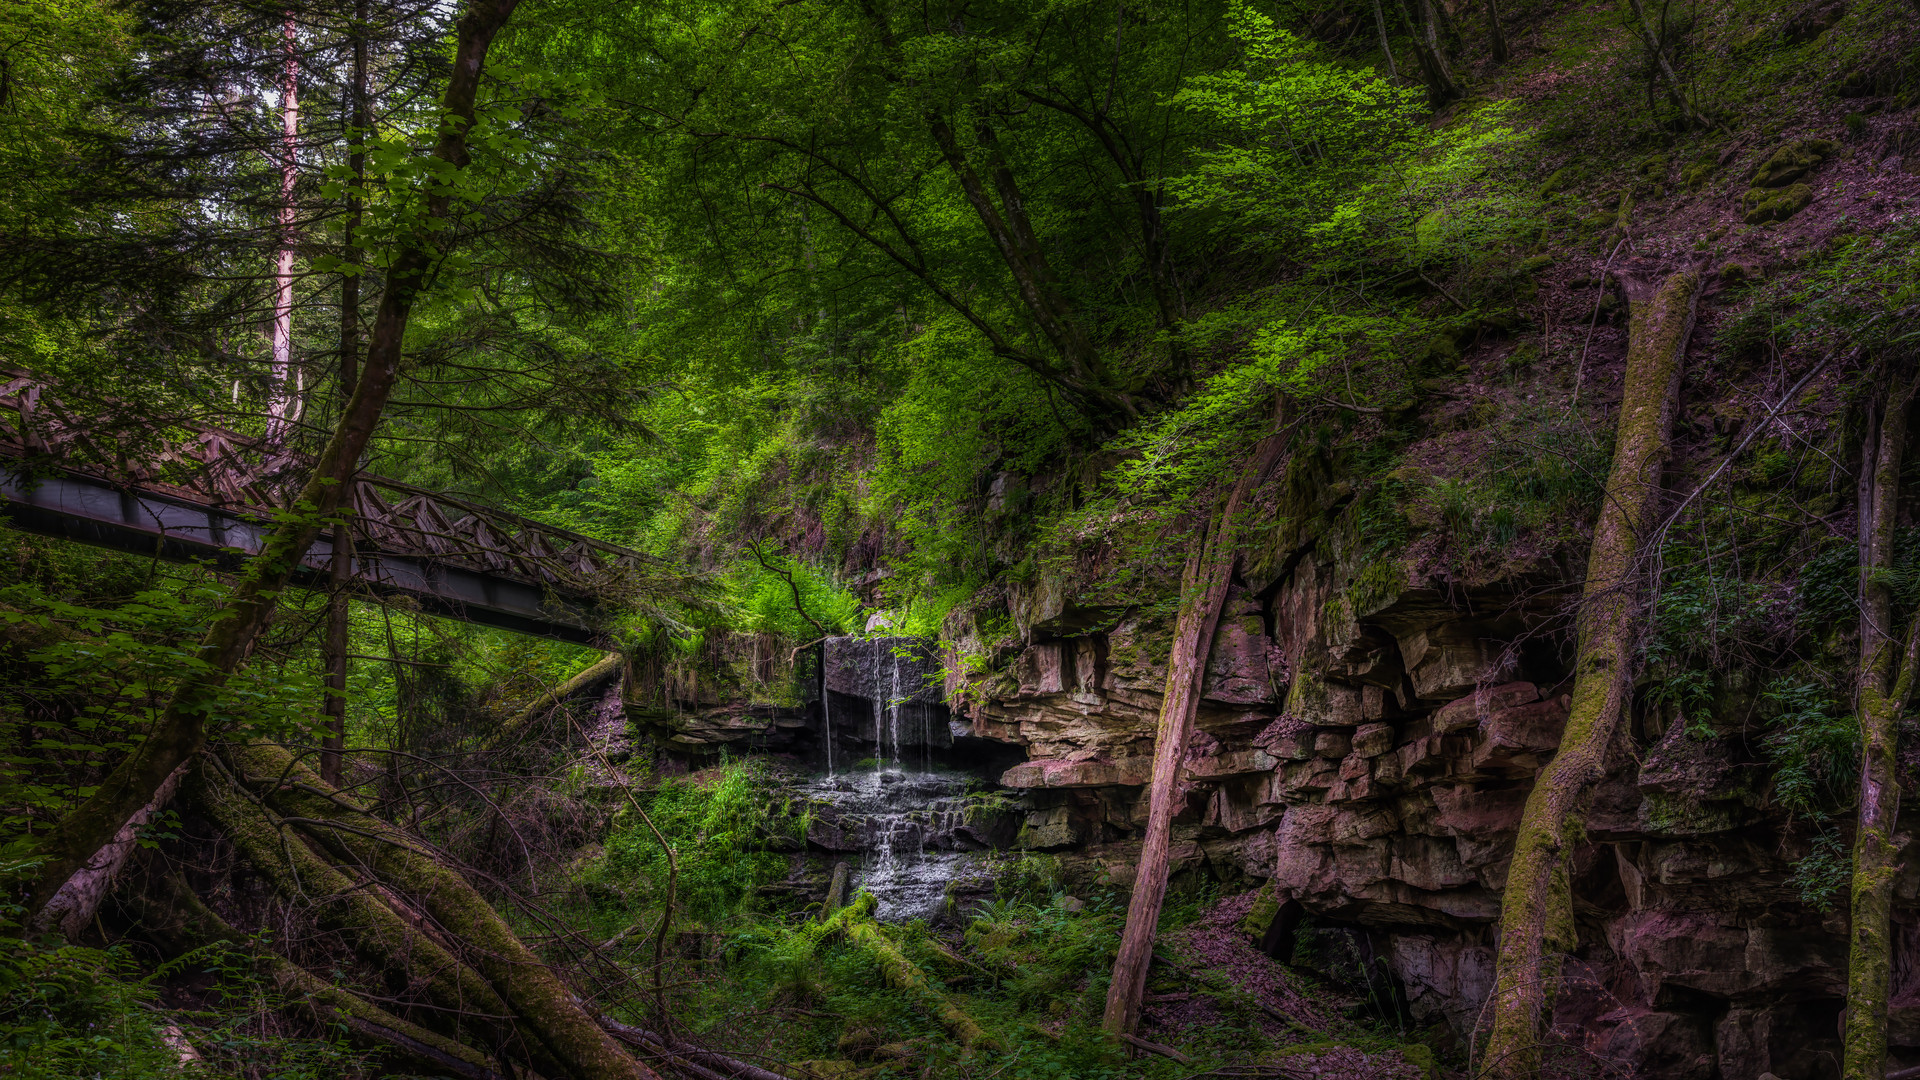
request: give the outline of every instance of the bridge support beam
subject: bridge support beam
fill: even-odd
[[[67,474],[27,481],[0,472],[0,496],[11,524],[23,530],[173,561],[204,561],[232,570],[260,550],[271,525],[243,514],[116,486],[81,475]],[[377,595],[410,597],[429,613],[526,634],[583,644],[595,644],[599,635],[591,619],[591,600],[557,597],[541,585],[410,555],[352,550],[350,579],[362,590]],[[333,550],[332,538],[324,534],[307,552],[293,578],[295,586],[328,589]]]

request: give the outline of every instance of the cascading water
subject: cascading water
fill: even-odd
[[[878,918],[893,920],[933,917],[942,910],[950,882],[967,877],[981,847],[960,834],[967,824],[967,775],[951,771],[908,771],[883,766],[819,779],[807,786],[811,797],[832,807],[842,829],[862,839],[863,857],[854,884],[876,896]]]
[[[968,820],[970,774],[937,765],[952,742],[938,685],[939,662],[924,643],[904,638],[860,639],[835,637],[823,647],[822,724],[826,772],[806,785],[808,795],[836,834],[834,849],[859,853],[854,884],[877,897],[879,918],[895,920],[937,916],[944,908],[952,883],[981,878],[974,865],[982,851],[995,845]],[[867,708],[851,715],[871,717],[870,730],[846,721],[851,706],[863,699]],[[839,729],[833,723],[834,697],[839,696]],[[845,762],[867,757],[849,768]]]

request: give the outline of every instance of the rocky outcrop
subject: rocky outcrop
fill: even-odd
[[[1514,833],[1537,772],[1555,753],[1569,705],[1560,634],[1567,597],[1545,572],[1475,589],[1445,590],[1419,581],[1398,563],[1359,565],[1301,533],[1231,596],[1216,637],[1182,777],[1184,808],[1174,825],[1174,871],[1269,884],[1274,896],[1321,934],[1344,934],[1393,972],[1411,1016],[1466,1036],[1483,1020]],[[1573,870],[1579,948],[1562,962],[1553,1023],[1568,1052],[1626,1066],[1645,1076],[1714,1079],[1834,1076],[1846,946],[1842,918],[1807,906],[1791,874],[1808,846],[1769,803],[1769,773],[1740,731],[1691,731],[1662,709],[1646,707],[1612,752],[1613,770],[1595,794]],[[1063,587],[1034,584],[1019,601],[1026,643],[997,653],[992,671],[899,649],[903,639],[828,642],[824,686],[796,706],[687,708],[660,723],[669,746],[758,746],[817,756],[829,730],[843,763],[901,740],[948,760],[1010,754],[993,772],[1020,796],[1014,846],[1057,856],[1072,888],[1128,887],[1135,873],[1170,626],[1150,613],[1072,610]],[[1920,962],[1896,964],[1892,1035],[1897,1063],[1920,1060]],[[1920,896],[1920,865],[1910,863],[1897,895],[1908,910]],[[1897,928],[1918,956],[1920,924]]]
[[[1188,748],[1175,868],[1263,881],[1318,922],[1362,934],[1399,980],[1412,1015],[1469,1034],[1492,983],[1500,898],[1517,825],[1536,773],[1555,751],[1567,716],[1566,675],[1549,629],[1562,601],[1554,592],[1482,591],[1453,596],[1403,583],[1358,596],[1353,571],[1308,557],[1261,593],[1238,594],[1216,639],[1197,731]],[[1625,1065],[1645,1076],[1732,1080],[1768,1072],[1795,1077],[1833,1076],[1846,949],[1842,921],[1802,904],[1789,864],[1805,851],[1766,800],[1767,775],[1736,732],[1691,733],[1653,708],[1614,752],[1617,767],[1597,795],[1574,871],[1580,949],[1563,964],[1554,1025],[1570,1051]],[[1086,882],[1124,885],[1132,879],[1166,647],[1166,627],[1124,616],[1109,631],[1040,636],[996,674],[948,687],[973,735],[1021,745],[1030,759],[1003,774],[1002,784],[1025,790],[1026,823],[1017,843],[1059,853]],[[1899,983],[1894,1039],[1905,1055],[1920,1044],[1920,972]],[[1907,901],[1920,885],[1919,871],[1902,882]],[[1055,626],[1091,622],[1055,611]]]

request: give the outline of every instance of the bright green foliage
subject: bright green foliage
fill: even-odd
[[[862,610],[857,598],[805,564],[783,557],[770,557],[768,562],[791,577],[791,583],[778,572],[764,568],[756,561],[741,565],[735,588],[745,613],[745,630],[780,635],[796,643],[811,641],[821,636],[821,626],[829,633],[856,633],[863,629]],[[796,601],[804,611],[796,610]]]
[[[726,764],[691,777],[666,780],[646,801],[647,813],[674,848],[678,864],[677,914],[696,920],[719,920],[752,906],[756,889],[785,874],[786,858],[770,849],[770,843],[805,833],[802,819],[786,816],[770,798],[774,789],[763,762],[751,760]],[[614,829],[606,841],[606,861],[592,871],[590,879],[625,888],[636,905],[656,908],[664,902],[669,860],[649,827],[629,809],[617,812]]]

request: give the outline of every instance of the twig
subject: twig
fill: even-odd
[[[796,611],[813,626],[822,638],[831,636],[830,630],[806,611],[802,602],[800,592],[791,571],[774,565],[768,561],[758,542],[747,544],[749,550],[764,569],[779,576],[788,584]]]
[[[1192,1064],[1192,1058],[1169,1046],[1141,1038],[1131,1034],[1121,1033],[1120,1038],[1130,1045],[1173,1060],[1184,1065]]]
[[[1579,399],[1584,369],[1584,363],[1597,323],[1599,313],[1606,296],[1607,277],[1613,260],[1626,240],[1624,234],[1611,251],[1602,269],[1599,282],[1599,292],[1591,319],[1588,333],[1583,344],[1576,368],[1576,381],[1571,403],[1571,407],[1577,407]]]

